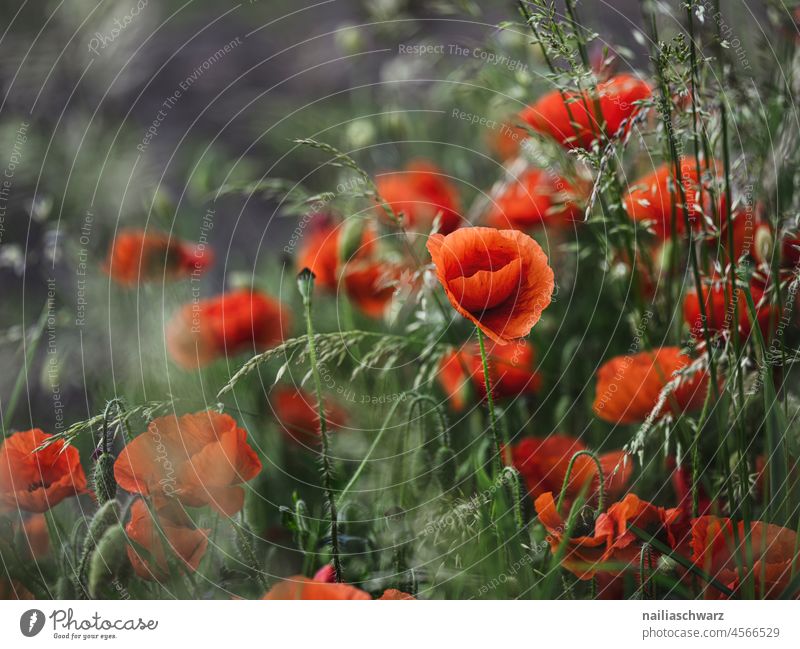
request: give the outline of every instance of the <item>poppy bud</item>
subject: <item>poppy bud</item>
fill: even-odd
[[[120,525],[111,528],[104,534],[91,558],[88,573],[88,585],[90,594],[94,599],[100,594],[103,587],[110,579],[121,574],[129,564],[127,556],[127,538],[124,530]]]
[[[455,483],[456,465],[456,459],[454,451],[448,447],[441,447],[437,452],[435,458],[435,465],[439,481],[443,489],[447,489]]]
[[[117,487],[116,481],[114,477],[114,467],[115,459],[110,453],[103,453],[96,459],[94,470],[94,484],[95,492],[98,504],[104,505],[115,498]]]
[[[315,274],[308,268],[305,268],[298,273],[297,280],[298,288],[304,303],[310,302],[314,287]]]
[[[344,221],[341,227],[341,234],[339,240],[339,247],[338,254],[340,262],[344,264],[351,260],[359,251],[362,246],[365,222],[361,219],[355,218],[351,218]]]

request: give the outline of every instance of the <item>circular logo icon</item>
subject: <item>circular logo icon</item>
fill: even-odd
[[[22,614],[20,621],[20,629],[23,635],[27,637],[32,637],[40,633],[44,626],[45,622],[45,616],[43,612],[37,609],[30,609]]]

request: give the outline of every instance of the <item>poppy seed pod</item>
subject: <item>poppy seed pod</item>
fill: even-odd
[[[114,499],[116,495],[117,485],[114,475],[114,467],[115,459],[110,453],[101,453],[95,462],[94,473],[94,483],[95,493],[98,504],[103,505]]]
[[[297,274],[297,281],[298,289],[304,303],[310,302],[314,288],[315,274],[308,268],[304,268]]]

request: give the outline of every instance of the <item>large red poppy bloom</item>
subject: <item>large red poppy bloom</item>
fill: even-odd
[[[475,323],[490,339],[502,345],[513,339],[525,337],[539,320],[543,311],[550,303],[554,285],[554,276],[544,252],[538,243],[524,233],[514,230],[498,230],[491,228],[473,227],[458,230],[446,236],[435,234],[430,237],[427,244],[437,275],[451,304],[461,315]]]
[[[0,447],[0,509],[19,509],[31,512],[45,512],[66,498],[85,492],[87,485],[87,480],[81,464],[78,449],[65,444],[61,439],[40,450],[35,450],[53,436],[38,429],[31,430],[16,433],[5,439]]]
[[[318,413],[316,397],[305,390],[288,386],[282,386],[275,389],[269,398],[283,433],[292,440],[305,446],[316,447],[319,441],[320,429],[320,421]],[[347,418],[343,410],[333,402],[326,400],[325,407],[326,421],[328,428],[342,428]]]
[[[735,592],[742,586],[746,579],[752,578],[755,585],[756,595],[761,598],[775,598],[781,595],[789,585],[792,576],[800,570],[800,559],[797,536],[794,531],[775,525],[761,522],[752,522],[750,528],[750,556],[745,541],[745,526],[743,521],[734,522],[727,518],[718,518],[714,516],[702,516],[692,521],[692,558],[693,562]],[[710,587],[706,592],[707,597],[722,597],[722,593]],[[800,595],[799,590],[791,596]]]
[[[493,397],[497,400],[538,393],[543,379],[535,367],[535,350],[527,340],[520,340],[514,345],[494,345],[486,351]],[[470,343],[458,350],[446,354],[442,359],[439,366],[438,379],[454,410],[461,411],[465,406],[470,383],[484,399],[486,394],[482,363],[478,344]]]
[[[731,292],[729,280],[714,280],[710,285],[702,285],[704,307],[706,316],[706,326],[711,336],[725,332],[730,332],[734,316],[733,302],[729,297]],[[758,325],[765,338],[770,338],[770,328],[777,324],[779,317],[778,308],[767,301],[763,289],[754,283],[749,287],[756,307]],[[683,306],[684,321],[689,325],[692,336],[697,340],[704,340],[704,329],[700,301],[696,290],[690,290],[685,296]],[[752,329],[749,309],[744,291],[737,288],[738,331],[744,339],[750,335]]]
[[[175,498],[185,505],[195,507],[208,505],[229,517],[240,511],[244,503],[244,489],[239,485],[252,479],[260,472],[262,465],[257,455],[247,442],[247,434],[230,416],[211,411],[180,416],[170,415],[153,420],[145,433],[138,436],[123,449],[115,463],[114,472],[118,485],[129,492],[154,497],[158,506],[170,498]]]
[[[496,199],[486,217],[487,224],[498,229],[510,228],[526,231],[538,226],[559,226],[580,218],[581,212],[575,201],[575,190],[569,182],[547,170],[534,168],[528,170],[508,185]]]
[[[318,582],[303,576],[292,576],[272,587],[261,599],[268,600],[371,600],[370,595],[364,591],[347,584]]]
[[[391,208],[395,215],[402,218],[405,228],[428,232],[436,216],[440,215],[439,232],[447,234],[459,227],[462,222],[459,212],[460,208],[457,190],[448,179],[446,174],[428,161],[420,160],[409,164],[405,171],[382,174],[376,178],[376,184],[379,195]],[[381,205],[378,212],[386,219],[387,214]]]
[[[526,437],[511,448],[511,456],[513,465],[524,478],[530,495],[534,500],[544,493],[550,492],[560,494],[570,461],[575,454],[586,449],[585,445],[579,440],[566,435],[552,435],[545,438]],[[623,492],[633,472],[633,461],[629,456],[626,460],[624,451],[614,451],[598,456],[603,470],[605,496],[609,499],[615,499]],[[595,463],[587,455],[581,455],[575,459],[562,506],[568,509],[576,497],[583,491],[586,499],[592,499],[598,491],[599,481]]]
[[[167,556],[178,558],[192,573],[196,570],[207,548],[209,529],[196,529],[187,515],[175,505],[159,509],[156,513],[163,537],[157,528],[152,515],[144,501],[137,499],[131,508],[131,517],[125,528],[127,536],[151,555],[146,559],[132,544],[127,547],[127,555],[135,572],[140,578],[148,580],[164,580],[169,573]]]
[[[679,376],[675,373],[689,365],[692,360],[676,347],[664,347],[627,356],[616,357],[605,363],[598,371],[596,392],[593,408],[596,415],[606,421],[619,424],[642,423],[658,403],[660,394],[667,384]],[[691,376],[681,376],[678,385],[668,396],[658,415],[663,417],[670,412],[674,414],[699,408],[705,399],[708,379],[707,371],[697,371]]]
[[[173,238],[164,233],[132,229],[127,229],[118,233],[111,245],[107,260],[102,269],[119,283],[130,286],[141,282],[176,279],[202,274],[213,263],[213,254],[209,246],[205,244],[196,245]]]
[[[629,119],[639,110],[635,102],[648,98],[653,91],[647,82],[631,75],[621,74],[597,85],[596,98],[588,90],[581,93],[553,91],[543,96],[535,103],[522,111],[520,118],[534,130],[549,136],[568,148],[580,147],[589,148],[593,140],[601,133],[606,137],[611,137],[619,131],[624,120]],[[601,115],[597,111],[598,103]]]
[[[166,328],[167,349],[175,362],[186,369],[201,367],[221,357],[249,350],[254,352],[274,346],[283,340],[290,328],[290,320],[286,307],[276,300],[264,294],[248,290],[237,290],[220,296],[184,305],[172,318]]]
[[[630,218],[639,221],[651,221],[657,235],[663,239],[671,237],[673,208],[675,212],[677,234],[685,233],[685,218],[678,184],[675,180],[673,164],[663,164],[653,172],[635,182],[624,197],[623,203]],[[714,214],[711,199],[711,191],[714,181],[711,171],[719,168],[716,162],[709,165],[701,163],[701,174],[698,178],[696,161],[692,158],[682,158],[680,164],[681,184],[688,209],[688,216],[693,229],[704,229],[704,215],[710,219]],[[723,202],[717,190],[717,214],[722,215]]]

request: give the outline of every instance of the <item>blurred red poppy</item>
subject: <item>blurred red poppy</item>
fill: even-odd
[[[597,85],[596,97],[588,91],[570,92],[552,91],[524,110],[519,117],[534,130],[549,136],[568,148],[588,148],[600,132],[607,138],[619,132],[624,120],[629,120],[640,110],[636,102],[646,99],[653,93],[647,82],[628,74],[621,74]]]
[[[534,168],[526,171],[519,177],[505,187],[500,195],[495,199],[486,219],[488,225],[499,229],[510,228],[526,231],[538,226],[561,226],[567,223],[581,218],[581,211],[575,202],[576,190],[569,182],[547,170]]]
[[[409,594],[401,591],[397,589],[386,589],[383,593],[377,600],[415,600],[416,598]]]
[[[593,410],[598,417],[611,423],[621,424],[642,423],[659,403],[660,394],[670,381],[680,378],[677,372],[690,365],[691,359],[680,351],[679,347],[663,347],[654,350],[642,352],[633,355],[616,357],[605,363],[597,372],[597,384]],[[690,376],[681,376],[677,386],[667,395],[666,400],[657,415],[661,418],[670,412],[674,414],[699,408],[705,399],[708,382],[708,373],[699,369]]]
[[[347,259],[342,260],[342,236],[344,232],[345,224],[328,222],[314,228],[303,238],[303,244],[298,253],[296,265],[298,272],[304,268],[308,268],[315,274],[315,285],[330,291],[336,291],[340,274]],[[360,244],[351,259],[362,259],[368,257],[374,248],[375,232],[370,228],[364,228],[361,232]]]
[[[576,453],[587,450],[585,445],[579,440],[566,435],[552,435],[545,438],[525,437],[511,448],[512,465],[518,470],[525,480],[529,493],[534,500],[544,493],[549,492],[560,494],[570,461]],[[622,451],[613,451],[599,456],[604,478],[604,490],[607,499],[616,499],[624,490],[633,472],[633,460]],[[576,497],[584,491],[584,499],[591,500],[596,496],[599,482],[595,463],[589,456],[581,455],[575,459],[562,506],[568,510]]]
[[[379,318],[383,316],[391,302],[402,276],[402,269],[398,266],[377,261],[352,261],[347,264],[344,273],[344,285],[347,296],[359,310],[369,317],[374,318]]]
[[[30,556],[36,559],[45,557],[49,554],[50,548],[50,541],[46,518],[44,514],[33,514],[25,519],[23,526],[23,544],[24,548]]]
[[[196,529],[186,514],[179,507],[174,505],[158,509],[156,514],[163,537],[155,525],[152,514],[143,500],[137,499],[131,508],[131,517],[125,528],[127,536],[134,542],[149,553],[150,557],[145,557],[136,547],[129,545],[127,549],[127,555],[136,574],[142,579],[160,581],[167,578],[169,571],[167,556],[179,559],[192,573],[196,570],[207,548],[209,529]]]
[[[247,434],[230,416],[210,410],[181,416],[170,415],[153,420],[145,433],[138,436],[125,447],[116,460],[114,472],[118,485],[129,492],[153,497],[158,508],[168,499],[175,498],[185,505],[195,507],[208,505],[226,516],[231,516],[241,510],[244,503],[244,489],[239,485],[254,478],[262,468],[261,461],[247,442]]]
[[[351,585],[340,583],[328,583],[315,581],[303,576],[292,576],[272,587],[261,599],[268,600],[372,600],[369,594]]]
[[[741,521],[734,523],[731,519],[712,516],[702,516],[692,521],[692,561],[706,572],[714,577],[736,593],[747,579],[753,579],[757,598],[776,598],[783,594],[790,583],[791,578],[800,570],[800,555],[797,536],[794,531],[772,524],[757,521],[750,524],[749,543],[745,537],[745,524]],[[709,586],[705,595],[712,598],[725,597],[717,590]],[[789,596],[796,597],[800,594],[799,588]]]
[[[624,207],[631,218],[637,221],[650,221],[657,235],[663,239],[670,238],[672,233],[672,217],[674,208],[677,234],[685,233],[685,218],[679,190],[674,174],[674,164],[663,164],[650,174],[632,184],[623,200]],[[711,224],[714,214],[711,200],[712,196],[711,189],[715,182],[711,170],[718,170],[719,166],[714,162],[710,165],[701,162],[701,176],[698,178],[696,161],[692,158],[682,158],[680,164],[681,182],[692,228],[697,230],[706,228],[706,217]],[[720,196],[721,192],[717,189],[715,194],[717,198],[716,215],[722,215],[724,202]]]
[[[539,391],[542,381],[541,375],[535,369],[535,349],[528,341],[520,339],[513,345],[493,345],[486,351],[493,397],[498,400],[516,397],[526,394],[535,394]],[[470,342],[459,350],[445,355],[440,362],[438,379],[454,410],[459,411],[463,409],[466,402],[467,382],[471,383],[480,396],[485,399],[485,386],[481,356],[478,345]]]
[[[315,448],[319,442],[320,426],[316,397],[310,393],[302,389],[289,386],[280,386],[273,391],[270,400],[276,416],[281,426],[282,431],[287,437],[304,446]],[[329,428],[340,428],[345,425],[346,415],[342,408],[327,399],[325,404],[326,422]]]
[[[81,464],[78,450],[58,438],[42,450],[35,450],[53,436],[38,429],[15,433],[5,439],[0,447],[0,508],[41,513],[50,509],[66,498],[86,492],[87,480]]]
[[[397,216],[403,218],[403,225],[407,228],[428,233],[436,217],[440,215],[439,233],[447,234],[458,228],[462,223],[458,193],[446,174],[433,164],[424,160],[418,160],[409,164],[404,171],[382,174],[377,177],[376,184],[379,195]],[[378,211],[384,218],[388,218],[387,212],[379,205]]]
[[[458,230],[446,236],[435,234],[429,238],[427,245],[434,264],[437,276],[455,310],[479,327],[490,339],[502,345],[513,339],[525,337],[539,320],[543,311],[550,303],[554,285],[554,276],[544,252],[537,242],[522,232],[479,227],[472,227]]]
[[[206,271],[213,261],[213,252],[207,244],[194,245],[172,237],[164,233],[132,229],[120,231],[112,243],[107,260],[102,269],[116,281],[124,285],[132,286],[142,282],[177,279],[199,275]]]
[[[255,352],[274,346],[284,339],[291,327],[287,308],[276,300],[264,294],[248,290],[237,290],[212,298],[184,305],[172,318],[167,325],[166,332],[167,349],[175,362],[186,369],[192,369],[206,365],[219,358],[249,350]]]
[[[714,279],[710,286],[706,283],[702,287],[707,329],[712,336],[731,330],[731,323],[735,317],[733,300],[730,299],[730,282],[726,279]],[[770,331],[777,323],[779,316],[778,308],[768,301],[764,291],[754,282],[750,288],[756,310],[759,327],[766,340],[770,337]],[[704,328],[700,302],[696,290],[690,290],[684,298],[683,309],[684,320],[690,328],[691,335],[697,340],[704,340]],[[748,338],[752,329],[749,309],[744,290],[737,288],[736,310],[738,315],[738,330],[742,338]]]

